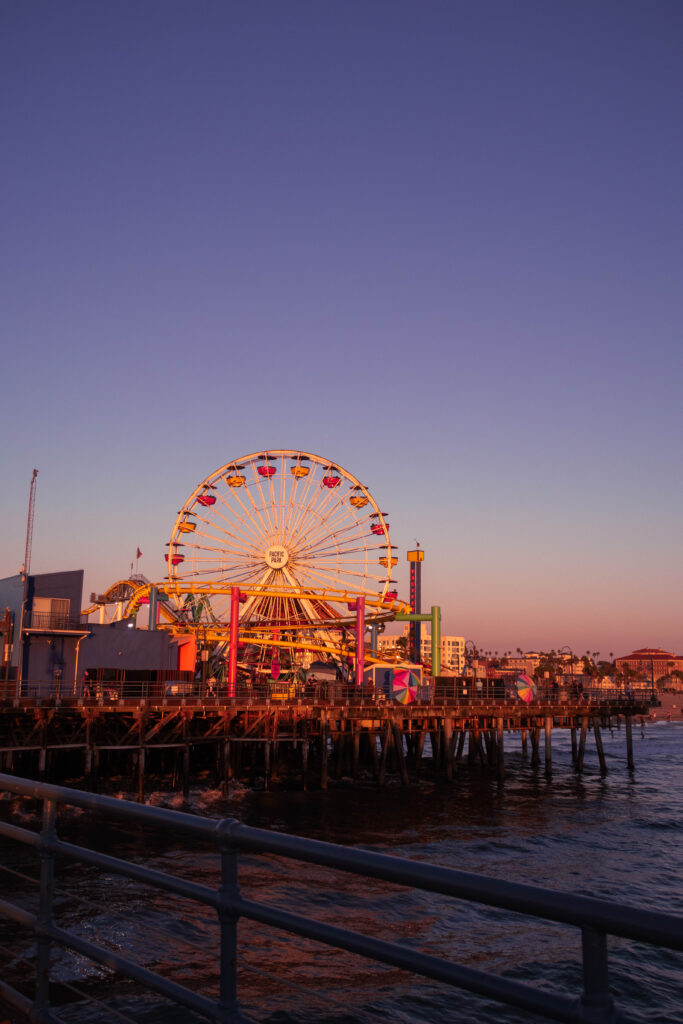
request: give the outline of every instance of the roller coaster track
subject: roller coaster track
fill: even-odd
[[[318,602],[322,601],[346,607],[346,613],[334,619],[322,619],[318,622],[287,623],[286,633],[318,633],[316,637],[301,636],[295,640],[273,637],[273,624],[246,623],[240,629],[240,643],[292,649],[339,655],[341,645],[331,638],[319,635],[339,630],[353,629],[356,615],[347,609],[360,596],[364,597],[367,609],[366,622],[371,625],[391,621],[396,613],[409,613],[411,607],[403,602],[361,592],[347,590],[303,591],[292,588],[258,588],[240,587],[240,593],[247,597],[295,597],[300,601]],[[156,589],[160,617],[166,620],[158,626],[178,636],[201,636],[204,642],[225,643],[229,632],[229,622],[192,622],[187,620],[187,607],[177,607],[168,599],[192,596],[205,597],[215,595],[230,596],[232,584],[162,582],[157,583],[138,577],[118,581],[80,614],[87,617],[107,604],[118,604],[122,606],[120,618],[127,619],[135,616],[143,603],[148,603],[152,589]]]

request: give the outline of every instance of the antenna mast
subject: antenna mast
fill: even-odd
[[[29,576],[31,555],[33,529],[35,509],[36,481],[38,470],[34,468],[30,486],[30,491],[28,511],[25,556],[23,570],[25,576]]]

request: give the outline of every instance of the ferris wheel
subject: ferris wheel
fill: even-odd
[[[391,581],[393,568],[397,561],[390,543],[387,519],[365,485],[338,464],[306,452],[287,450],[257,452],[226,464],[200,483],[185,502],[175,522],[166,554],[169,583],[239,587],[249,594],[240,609],[240,623],[254,628],[303,629],[332,623],[341,616],[334,602],[346,602],[355,595],[391,600],[397,596]],[[195,621],[225,622],[229,617],[229,594],[213,592],[209,598],[194,602],[192,612]]]

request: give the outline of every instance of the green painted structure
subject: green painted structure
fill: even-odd
[[[430,613],[420,614],[411,614],[397,613],[395,616],[395,621],[411,622],[418,622],[427,621],[431,622],[431,644],[432,666],[432,676],[435,677],[441,674],[440,650],[441,642],[441,611],[440,606],[432,606]]]

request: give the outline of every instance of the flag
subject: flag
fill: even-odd
[[[136,553],[136,560],[138,560],[142,555],[142,553],[138,546]]]

